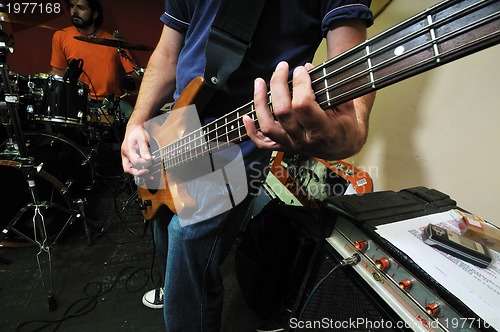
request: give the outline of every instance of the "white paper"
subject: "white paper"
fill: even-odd
[[[458,222],[460,217],[456,211],[452,210],[447,212],[434,214],[384,225],[377,226],[377,233],[409,256],[417,264],[437,281],[495,329],[500,331],[500,253],[490,250],[493,261],[487,268],[480,268],[425,244],[422,239],[423,230],[430,223],[454,232],[459,233]]]

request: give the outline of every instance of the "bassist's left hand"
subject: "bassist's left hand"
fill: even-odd
[[[311,79],[307,71],[313,68],[311,64],[295,68],[293,74],[291,95],[288,83],[289,65],[285,62],[281,62],[273,73],[270,83],[270,91],[274,118],[268,103],[268,92],[265,82],[261,78],[255,79],[254,103],[260,129],[256,128],[255,123],[246,115],[243,120],[249,137],[259,148],[291,152],[331,160],[336,160],[348,157],[358,152],[366,141],[368,122],[366,117],[360,116],[356,110],[356,104],[352,101],[339,105],[332,109],[323,110],[316,101],[314,92],[311,85]]]

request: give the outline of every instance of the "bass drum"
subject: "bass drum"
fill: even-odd
[[[0,229],[4,231],[2,237],[2,245],[7,246],[24,246],[23,244],[29,243],[27,238],[34,240],[35,238],[34,234],[33,219],[35,211],[27,206],[33,203],[27,181],[21,170],[21,164],[17,161],[4,159],[0,161],[0,177],[5,195],[0,201],[0,208],[2,212],[2,218],[0,218]],[[48,208],[40,210],[43,216],[46,229],[48,235],[57,234],[72,216],[68,209],[74,209],[72,196],[61,182],[53,176],[43,170],[34,175],[34,180],[40,203],[46,201]],[[26,237],[21,236],[10,228],[6,229],[11,223],[15,223],[11,226]],[[12,220],[15,216],[18,220]]]
[[[56,134],[41,132],[27,132],[24,135],[29,155],[33,157],[36,165],[42,164],[42,170],[50,174],[60,181],[67,189],[73,197],[84,198],[93,187],[95,174],[93,165],[91,161],[91,149],[82,147],[62,134]]]

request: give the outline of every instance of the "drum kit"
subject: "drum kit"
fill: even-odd
[[[13,45],[12,37],[5,34],[2,25],[2,21],[20,23],[0,11],[0,107],[2,124],[5,134],[2,138],[3,142],[0,146],[0,178],[3,182],[3,190],[8,198],[2,199],[0,222],[0,244],[6,233],[13,235],[22,240],[40,246],[39,238],[46,238],[52,231],[55,236],[50,244],[55,244],[65,230],[76,220],[81,219],[84,224],[89,243],[92,242],[88,221],[85,215],[86,195],[93,188],[96,176],[94,160],[102,142],[107,138],[120,139],[120,129],[124,129],[126,120],[119,110],[117,100],[110,105],[94,107],[90,101],[89,88],[86,84],[56,75],[41,73],[26,76],[10,71],[6,63],[6,58]],[[131,61],[137,74],[142,75],[144,71],[122,50],[151,50],[150,47],[125,41],[119,35],[112,38],[100,38],[74,37],[83,41],[118,48],[118,53]],[[51,219],[59,221],[53,223],[57,230],[46,229]],[[22,229],[25,224],[29,224],[31,235]]]

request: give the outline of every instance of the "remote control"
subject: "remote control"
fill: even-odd
[[[491,263],[492,259],[486,246],[480,243],[453,232],[447,230],[433,224],[429,224],[424,231],[423,236],[424,242],[429,245],[477,266],[484,268],[488,266]]]

